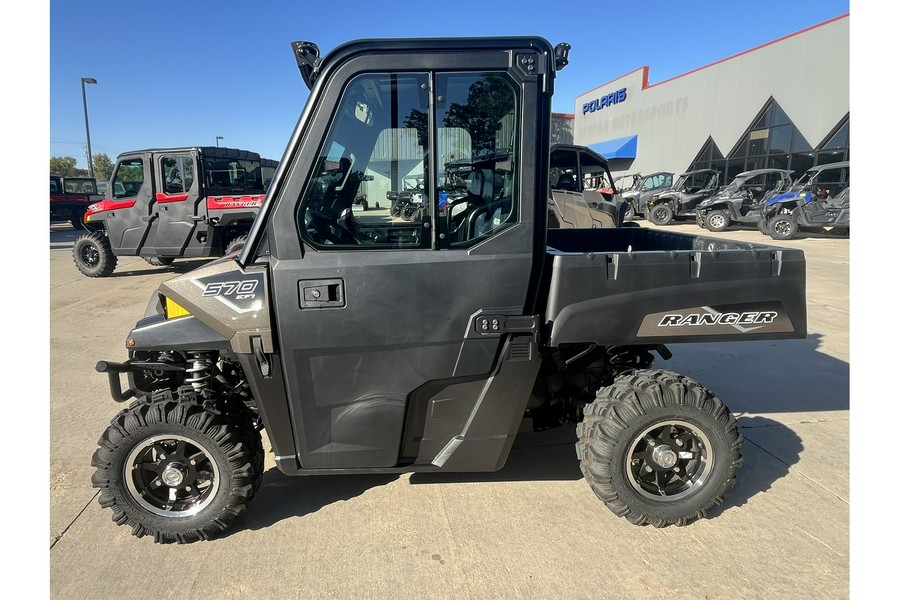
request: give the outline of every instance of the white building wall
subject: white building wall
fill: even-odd
[[[650,67],[643,67],[577,97],[575,103],[574,136],[576,144],[587,145],[633,135],[638,135],[637,155],[629,170],[636,172],[666,171],[681,172],[688,167],[710,135],[726,157],[771,95],[811,145],[815,148],[849,110],[849,14],[661,83],[646,86]],[[584,112],[583,105],[625,87],[627,91],[625,101],[591,112]]]

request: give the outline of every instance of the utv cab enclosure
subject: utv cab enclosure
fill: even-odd
[[[91,231],[75,241],[73,256],[76,266],[87,277],[109,276],[115,269],[118,256],[140,256],[154,266],[170,265],[175,258],[222,256],[240,248],[263,201],[265,168],[273,173],[276,162],[269,161],[264,165],[257,153],[236,149],[213,147],[189,147],[185,148],[153,149],[124,153],[118,157],[107,193],[107,197],[89,207],[85,215],[85,226]]]
[[[472,471],[493,471],[503,467],[524,418],[538,430],[569,420],[579,422],[572,449],[589,485],[614,513],[636,524],[684,525],[706,514],[734,482],[743,442],[735,419],[716,395],[689,377],[653,367],[654,357],[669,358],[668,343],[801,338],[806,336],[805,263],[802,251],[716,240],[638,227],[548,230],[551,100],[555,75],[567,62],[568,44],[553,46],[539,37],[474,39],[364,40],[343,45],[321,58],[314,43],[294,43],[294,52],[311,94],[242,251],[161,284],[145,314],[126,338],[127,361],[97,363],[117,401],[135,400],[112,420],[93,457],[93,482],[115,522],[158,541],[191,542],[225,531],[243,514],[260,486],[264,461],[260,430],[265,428],[279,470],[290,475]],[[408,177],[424,181],[421,219],[406,221],[373,210],[354,215],[353,201],[363,180],[373,195],[399,189]],[[470,162],[466,190],[440,203],[446,162]]]
[[[550,193],[548,209],[548,226],[552,228],[601,228],[619,227],[623,225],[625,216],[622,199],[616,191],[607,161],[604,157],[587,147],[561,144],[551,146],[550,173]]]
[[[83,219],[89,206],[96,201],[98,193],[95,179],[84,177],[65,177],[50,175],[50,221],[67,221],[76,229],[85,229]]]

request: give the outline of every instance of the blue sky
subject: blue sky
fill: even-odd
[[[223,136],[222,145],[256,151],[269,158],[280,159],[308,95],[289,47],[292,40],[315,41],[324,53],[346,41],[358,38],[539,35],[554,43],[571,43],[570,64],[558,77],[553,111],[573,113],[575,96],[644,65],[649,65],[652,84],[850,12],[850,0],[758,0],[752,3],[717,1],[671,2],[653,1],[614,3],[495,2],[456,0],[443,9],[438,2],[381,2],[221,1],[136,3],[119,0],[55,0],[49,4],[49,156],[70,156],[86,167],[81,77],[94,77],[99,84],[86,86],[92,153],[107,153],[113,159],[122,152],[141,148],[216,144],[216,136]]]

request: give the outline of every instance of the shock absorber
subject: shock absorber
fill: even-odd
[[[201,393],[209,387],[212,376],[212,371],[216,356],[214,352],[195,352],[190,354],[189,366],[185,369],[186,375],[185,382],[192,386],[196,392]]]
[[[647,347],[641,346],[632,347],[624,346],[612,346],[608,348],[609,362],[615,372],[620,373],[626,370],[635,369],[644,369],[652,367],[654,360],[653,355],[649,352]]]

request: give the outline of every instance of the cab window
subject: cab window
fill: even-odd
[[[144,181],[144,164],[141,158],[138,157],[124,160],[118,164],[113,181],[114,189],[113,198],[130,198],[137,195]]]
[[[469,246],[516,222],[514,206],[517,96],[515,87],[505,74],[475,73],[404,73],[400,74],[366,74],[355,77],[346,86],[313,171],[298,204],[297,225],[302,240],[319,249],[413,249]]]

